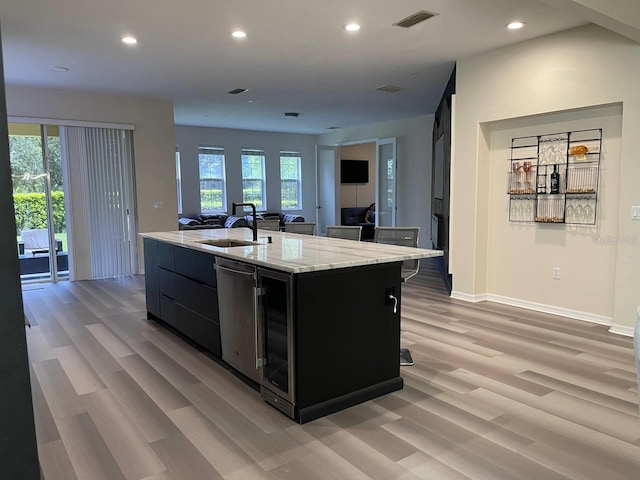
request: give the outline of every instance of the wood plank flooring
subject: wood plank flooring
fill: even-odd
[[[405,389],[300,426],[261,401],[258,394],[224,367],[161,326],[146,320],[143,276],[83,282],[67,282],[26,287],[23,293],[26,313],[33,326],[27,332],[39,456],[45,480],[287,479],[305,480],[320,479],[433,480],[566,479],[636,480],[640,478],[640,426],[632,340],[609,333],[607,327],[491,303],[470,304],[448,298],[432,264],[425,260],[419,274],[403,287],[402,345],[411,349],[416,365],[401,368]]]

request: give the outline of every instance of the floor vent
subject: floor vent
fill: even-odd
[[[422,10],[407,17],[392,25],[407,28],[408,28],[431,18],[438,14]]]
[[[390,93],[395,93],[400,91],[404,89],[403,88],[395,86],[389,85],[379,87],[375,90]]]

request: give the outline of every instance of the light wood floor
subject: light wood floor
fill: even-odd
[[[404,479],[529,479],[640,479],[640,429],[631,339],[609,334],[606,327],[489,303],[469,304],[448,298],[430,266],[426,266],[403,289],[402,344],[410,348],[416,365],[402,368],[405,389],[301,426],[262,402],[257,394],[227,370],[162,327],[146,320],[142,277],[29,286],[24,289],[25,310],[33,326],[27,332],[40,461],[46,480],[101,479],[238,479]]]

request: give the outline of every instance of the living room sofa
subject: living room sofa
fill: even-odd
[[[231,216],[224,214],[215,214],[211,215],[205,214],[195,214],[193,215],[185,215],[178,219],[179,230],[217,229],[218,228],[231,228],[248,227],[249,223],[243,216]]]
[[[228,228],[249,227],[252,218],[252,215],[240,216],[231,216],[224,214],[195,214],[193,215],[183,215],[178,221],[180,230],[214,229],[219,228]],[[280,223],[280,227],[284,227],[285,223],[296,222],[305,222],[304,216],[277,212],[265,212],[257,215],[257,218],[267,220],[274,219],[278,219]]]
[[[374,238],[375,228],[375,224],[365,222],[365,217],[368,207],[347,207],[345,208],[341,208],[341,225],[346,226],[362,226],[361,240],[371,240]]]

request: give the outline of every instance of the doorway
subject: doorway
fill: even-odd
[[[9,142],[17,241],[19,263],[22,282],[45,281],[56,281],[69,278],[69,271],[65,196],[66,190],[62,172],[62,159],[59,129],[56,125],[9,123]]]
[[[338,225],[341,217],[340,208],[367,207],[372,203],[376,202],[376,226],[396,226],[397,202],[397,158],[397,143],[395,137],[381,139],[377,138],[343,143],[339,145],[316,145],[317,212],[316,217],[318,235],[325,235],[327,225]],[[368,160],[369,164],[369,182],[360,184],[342,184],[340,176],[340,163],[342,159]]]

